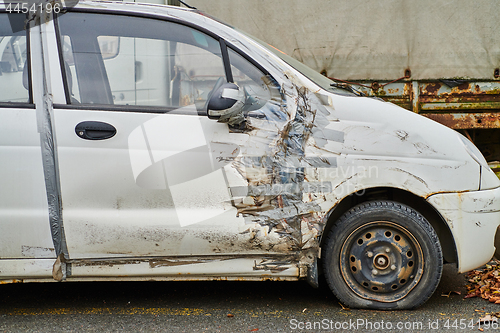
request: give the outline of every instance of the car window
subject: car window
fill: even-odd
[[[60,40],[68,90],[71,99],[69,103],[126,105],[133,106],[148,106],[175,108],[195,104],[199,110],[204,106],[208,95],[219,78],[226,78],[219,42],[212,37],[195,29],[177,23],[151,19],[116,15],[81,13],[67,13],[59,18],[58,22],[62,36]]]
[[[5,103],[30,103],[30,88],[28,71],[27,50],[27,43],[26,30],[20,29],[13,29],[13,27],[24,27],[25,14],[13,14],[8,18],[6,13],[0,13],[0,102]]]
[[[71,100],[75,103],[79,103],[80,99],[78,81],[73,79],[77,77],[76,74],[76,68],[73,56],[73,50],[71,42],[71,38],[68,36],[64,36],[61,43],[61,47],[63,55],[64,61],[67,88],[68,94]]]
[[[65,71],[68,102],[72,104],[95,104],[152,107],[163,107],[174,109],[195,104],[197,110],[204,110],[208,96],[219,79],[227,80],[219,41],[206,33],[178,23],[146,18],[104,14],[78,13],[68,13],[57,19],[61,35],[59,39]],[[253,99],[246,107],[246,112],[260,108],[271,97],[268,87],[269,81],[263,72],[234,50],[229,49],[228,54],[234,81]]]
[[[271,93],[269,89],[269,80],[266,75],[249,61],[238,53],[229,48],[228,53],[234,82],[242,89],[243,89],[247,98],[247,102],[244,111],[251,111],[259,109],[270,99]]]

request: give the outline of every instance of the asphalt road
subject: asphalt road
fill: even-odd
[[[486,312],[499,312],[500,306],[481,299],[463,299],[466,292],[464,275],[457,274],[453,265],[446,265],[441,283],[432,298],[420,308],[410,311],[376,311],[344,309],[326,288],[314,289],[305,282],[117,282],[20,284],[0,285],[0,332],[116,332],[120,331],[137,332],[330,332],[338,331],[349,332],[383,331],[408,332],[478,331],[482,328],[485,332],[500,330],[495,323],[488,326],[475,324]]]

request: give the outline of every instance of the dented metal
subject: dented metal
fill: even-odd
[[[432,80],[413,80],[409,78],[403,78],[396,82],[392,82],[362,81],[350,82],[368,96],[377,97],[429,118],[455,130],[467,131],[484,130],[494,130],[497,136],[500,126],[500,113],[495,111],[500,110],[500,82],[492,80],[448,79]],[[483,138],[491,135],[486,132],[478,132],[478,139],[470,138],[478,146],[489,161],[495,161],[500,159],[499,149],[500,145],[497,141],[491,140],[486,145]]]

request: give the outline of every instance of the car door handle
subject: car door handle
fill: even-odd
[[[88,140],[101,140],[108,139],[114,136],[117,131],[115,127],[107,123],[95,121],[84,121],[76,125],[75,130],[76,133],[80,138]]]

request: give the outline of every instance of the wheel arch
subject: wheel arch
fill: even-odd
[[[442,248],[444,261],[450,263],[458,263],[456,245],[450,229],[448,225],[438,211],[424,199],[408,191],[396,188],[386,187],[380,187],[378,188],[371,188],[356,192],[343,198],[338,204],[331,209],[320,239],[320,248],[323,249],[329,232],[337,220],[347,211],[357,205],[366,201],[383,199],[384,200],[389,200],[404,204],[414,209],[425,217],[432,226],[437,234]]]

